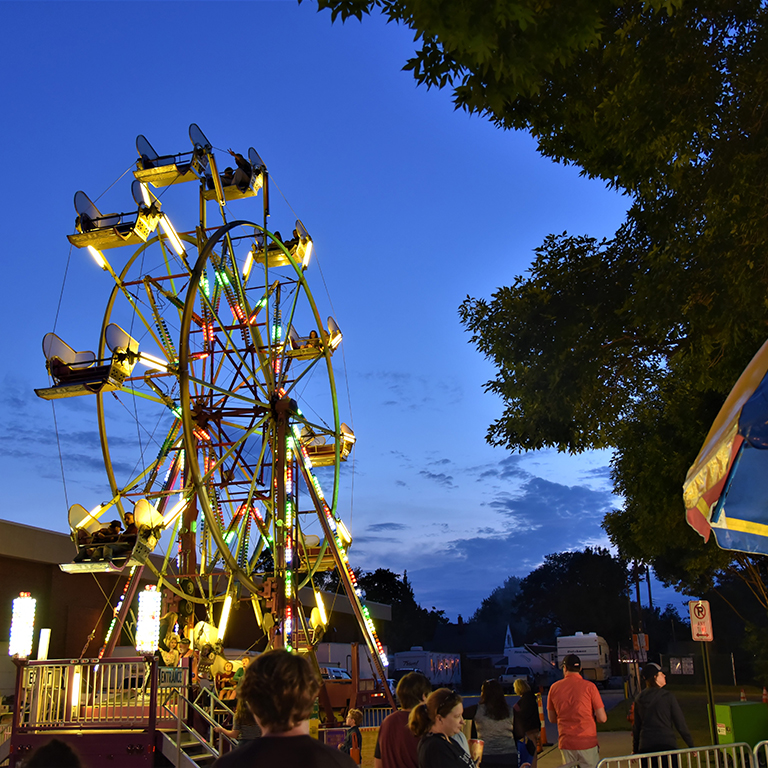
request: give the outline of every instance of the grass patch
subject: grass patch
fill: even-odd
[[[668,685],[667,687],[675,696],[681,708],[696,745],[703,746],[711,743],[709,727],[706,687],[702,686],[682,686]],[[605,724],[598,724],[598,731],[628,731],[632,729],[632,725],[627,719],[631,701],[623,700],[607,713],[608,719]],[[714,686],[714,699],[716,704],[738,701],[741,689],[730,686]],[[758,702],[762,700],[762,689],[754,686],[743,686],[748,700]],[[684,743],[678,738],[680,748],[686,747]]]

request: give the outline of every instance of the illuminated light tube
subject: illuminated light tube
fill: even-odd
[[[21,658],[28,658],[31,653],[33,640],[36,599],[31,597],[29,592],[21,592],[19,596],[12,601],[12,616],[8,652],[9,656],[17,656]]]
[[[107,270],[108,268],[106,260],[101,252],[94,247],[88,244],[87,249],[90,253],[96,262],[103,270]]]
[[[342,542],[345,546],[349,546],[352,542],[352,537],[348,530],[342,521],[338,521],[337,526],[337,530],[340,538]]]
[[[141,192],[143,201],[147,206],[151,206],[152,202],[150,194],[146,184],[144,183],[140,183]]]
[[[184,254],[185,250],[181,241],[173,226],[165,213],[160,220],[160,225],[167,237],[176,253],[180,256]]]
[[[50,642],[51,632],[51,628],[40,628],[37,657],[38,660],[47,660]]]
[[[254,257],[253,248],[248,252],[243,269],[243,278],[247,280],[253,265],[254,261]]]
[[[187,499],[181,499],[163,518],[163,527],[166,528],[173,523],[187,504]]]
[[[219,624],[218,635],[218,640],[223,640],[226,631],[232,604],[232,595],[227,594],[223,603],[222,612]]]
[[[149,368],[163,372],[169,372],[168,363],[145,352],[139,352],[138,361]]]
[[[320,616],[323,626],[326,626],[328,622],[326,610],[324,604],[321,593],[315,589],[315,595],[316,603]]]
[[[156,590],[156,585],[148,585],[139,596],[139,602],[136,632],[136,650],[141,653],[151,653],[158,649],[159,636],[161,601],[161,593]]]
[[[307,268],[309,263],[313,248],[313,243],[310,238],[307,242],[306,249],[302,261],[302,268],[305,269]]]
[[[81,695],[82,667],[79,665],[74,667],[72,690],[71,709],[73,718],[76,716],[79,709]]]
[[[86,526],[94,521],[98,521],[98,517],[96,513],[102,510],[102,505],[99,505],[92,510],[74,527],[78,530]]]
[[[331,350],[335,350],[340,343],[342,339],[342,334],[340,331],[334,335],[329,342],[329,346]]]

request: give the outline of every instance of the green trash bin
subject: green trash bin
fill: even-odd
[[[738,701],[722,704],[715,704],[715,708],[718,744],[728,744],[738,742],[745,742],[754,747],[758,742],[768,739],[768,705],[761,702],[751,702]]]

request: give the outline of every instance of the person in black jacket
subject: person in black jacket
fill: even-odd
[[[692,738],[679,705],[673,694],[665,689],[666,681],[665,674],[659,664],[649,663],[642,670],[641,674],[647,687],[637,696],[634,705],[633,744],[633,753],[638,754],[674,750],[678,748],[675,730],[679,733],[689,748],[694,746]],[[643,760],[644,768],[656,768],[656,760]],[[676,756],[672,756],[672,768],[677,765]],[[662,763],[667,766],[666,760]]]

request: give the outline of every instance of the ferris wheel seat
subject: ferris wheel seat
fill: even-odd
[[[60,564],[60,570],[68,573],[91,572],[121,572],[127,567],[144,565],[157,542],[157,538],[153,535],[143,535],[139,534],[136,538],[133,548],[130,552],[122,552],[110,559],[96,559]],[[78,552],[93,546],[84,543],[78,546]]]
[[[74,202],[77,213],[76,226],[76,233],[68,236],[70,243],[79,248],[90,246],[98,250],[102,250],[125,245],[136,245],[146,242],[149,236],[157,227],[162,215],[159,210],[159,206],[147,206],[141,203],[136,213],[119,213],[102,214],[86,194],[79,190],[75,195]]]
[[[133,174],[135,179],[143,183],[148,183],[157,189],[180,183],[199,180],[199,172],[193,167],[192,163],[180,164],[173,162],[156,166],[142,166],[140,159],[137,163],[137,169]],[[159,158],[166,161],[171,158]]]
[[[93,352],[76,352],[54,333],[48,333],[43,339],[43,350],[46,357],[46,366],[54,382],[54,386],[35,390],[37,396],[47,400],[66,398],[120,390],[124,381],[131,373],[135,365],[135,356],[127,354],[121,347],[115,347],[112,357],[108,362],[97,360]],[[113,337],[122,339],[119,332],[136,344],[122,329],[114,325]]]
[[[316,571],[323,572],[333,570],[336,566],[336,562],[330,544],[325,549],[321,557],[321,546],[305,546],[303,549],[299,547],[300,561],[303,568],[308,571],[314,567]]]
[[[147,209],[136,214],[135,222],[125,222],[122,218],[133,214],[112,214],[108,217],[101,217],[98,221],[90,220],[96,226],[90,229],[85,226],[84,230],[68,236],[70,243],[78,248],[91,246],[99,250],[105,250],[126,245],[139,245],[146,242],[150,234],[155,231],[161,218],[161,214],[153,209]],[[78,224],[79,229],[83,227],[82,218]],[[116,220],[120,222],[115,224],[104,223]]]
[[[263,173],[260,172],[252,175],[249,185],[246,189],[242,190],[233,183],[221,187],[226,201],[237,200],[256,196],[259,190],[263,187],[264,181]],[[212,188],[203,190],[203,198],[208,201],[217,199],[217,192],[215,188]],[[211,177],[206,177],[206,186],[211,185],[213,181]]]
[[[136,140],[136,146],[139,158],[134,176],[137,180],[143,183],[151,183],[155,188],[166,187],[174,184],[201,179],[207,164],[206,156],[199,151],[160,156],[143,135],[139,135]]]

